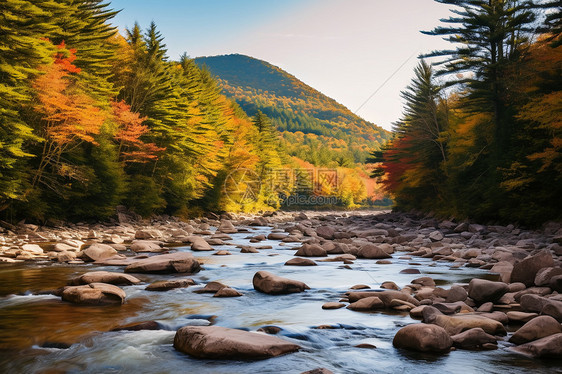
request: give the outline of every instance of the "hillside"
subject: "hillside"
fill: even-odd
[[[282,134],[288,153],[317,165],[350,165],[356,162],[363,162],[370,151],[378,148],[390,136],[387,131],[357,116],[344,106],[319,92],[283,70],[264,61],[238,54],[196,58],[195,62],[200,66],[205,66],[218,80],[226,95],[235,99],[249,115],[254,115],[259,110],[265,113]]]

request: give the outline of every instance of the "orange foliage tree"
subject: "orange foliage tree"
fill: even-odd
[[[43,181],[43,175],[46,168],[50,166],[56,174],[80,179],[80,174],[78,170],[60,159],[62,155],[85,141],[96,145],[95,136],[99,133],[105,119],[105,116],[92,98],[80,90],[74,77],[81,72],[73,63],[76,58],[74,49],[66,49],[65,43],[63,42],[57,46],[58,50],[51,65],[44,66],[40,69],[42,73],[34,80],[33,85],[38,98],[38,102],[34,109],[41,117],[39,133],[43,140],[43,147],[38,167],[33,178],[33,186]]]
[[[143,124],[146,118],[141,116],[137,113],[131,111],[131,107],[123,101],[111,103],[113,117],[118,127],[117,132],[114,137],[120,146],[118,152],[120,161],[127,163],[145,163],[158,158],[158,153],[164,151],[166,148],[159,147],[152,143],[146,143],[140,138],[144,135],[148,134],[150,131],[149,127]]]

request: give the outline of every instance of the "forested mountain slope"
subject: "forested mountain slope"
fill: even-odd
[[[235,99],[238,103],[249,115],[253,115],[259,110],[265,113],[282,134],[289,154],[300,158],[316,165],[347,164],[364,161],[369,152],[380,147],[389,136],[388,132],[354,114],[347,108],[309,86],[283,70],[264,61],[239,54],[196,58],[195,62],[200,66],[205,66],[218,80],[226,95]]]

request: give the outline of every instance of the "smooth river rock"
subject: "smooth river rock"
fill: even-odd
[[[88,305],[119,305],[124,303],[126,295],[122,289],[113,285],[102,283],[91,283],[91,284],[80,286],[71,286],[65,287],[62,293],[62,300],[77,304]]]
[[[468,289],[468,296],[476,302],[480,304],[487,302],[492,302],[496,301],[508,291],[508,284],[501,282],[495,282],[487,280],[474,278],[470,281]]]
[[[165,291],[178,288],[185,288],[196,283],[191,279],[187,278],[185,279],[177,279],[157,281],[152,283],[145,288],[145,290],[150,291]]]
[[[397,332],[393,340],[393,347],[423,352],[441,352],[448,351],[451,347],[453,342],[450,336],[443,328],[436,325],[420,323],[422,324],[414,324],[403,327]]]
[[[83,250],[82,254],[83,258],[87,261],[97,261],[105,259],[112,257],[117,254],[117,251],[112,247],[106,244],[95,243]]]
[[[216,326],[209,326],[201,327],[188,326],[180,328],[176,333],[173,345],[176,350],[198,358],[211,359],[255,360],[273,357],[299,350],[300,346],[273,336]]]
[[[558,333],[560,334],[551,335],[519,346],[510,348],[512,351],[528,356],[536,358],[558,358],[562,357],[562,333]]]
[[[306,284],[302,282],[281,277],[275,275],[266,271],[258,271],[253,278],[253,285],[256,290],[264,293],[273,295],[280,294],[285,294],[302,292],[309,288]]]
[[[177,252],[169,254],[158,255],[139,260],[133,262],[125,268],[125,272],[132,273],[197,273],[201,268],[199,263],[191,253],[185,252]]]
[[[141,281],[137,278],[129,274],[118,273],[114,272],[102,271],[93,271],[81,275],[70,280],[68,284],[71,285],[83,285],[93,283],[103,283],[117,285],[131,285],[140,283]]]
[[[555,318],[548,316],[539,316],[529,321],[513,334],[509,340],[512,343],[517,344],[521,344],[536,340],[552,335],[562,333],[562,328],[560,323]]]
[[[510,281],[512,282],[522,282],[528,287],[533,286],[535,278],[540,269],[548,267],[553,267],[554,261],[550,251],[546,250],[543,250],[533,256],[529,256],[514,265]]]

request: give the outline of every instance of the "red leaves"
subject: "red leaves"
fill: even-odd
[[[39,69],[44,73],[35,79],[33,86],[40,102],[35,107],[36,111],[41,114],[44,124],[42,131],[45,138],[63,148],[74,141],[83,141],[95,143],[94,135],[98,134],[105,119],[103,112],[96,105],[95,101],[75,85],[70,73],[79,73],[80,69],[72,64],[75,59],[75,50],[68,50],[68,57],[66,51],[58,52],[54,58],[54,63]],[[61,43],[58,48],[63,49],[65,43]]]
[[[127,163],[135,162],[142,163],[157,159],[157,153],[166,150],[153,143],[146,143],[140,138],[144,135],[148,134],[150,130],[147,126],[143,124],[147,117],[142,117],[137,113],[131,111],[131,107],[123,101],[111,103],[114,119],[118,126],[118,131],[114,138],[119,142],[120,158]]]

